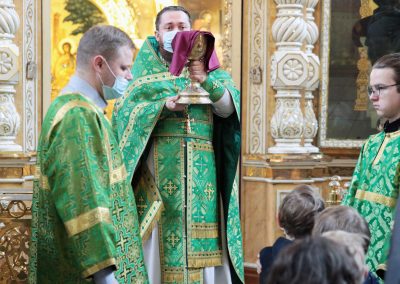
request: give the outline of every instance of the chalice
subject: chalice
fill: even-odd
[[[199,82],[191,80],[190,84],[183,90],[178,93],[179,97],[176,103],[183,104],[211,104],[212,102],[209,97],[209,93],[201,87]],[[196,61],[204,59],[204,57],[207,51],[207,39],[204,35],[200,33],[195,39],[192,49],[189,54],[188,59],[190,65],[190,61]]]

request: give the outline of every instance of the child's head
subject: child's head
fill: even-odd
[[[365,253],[368,249],[371,234],[367,222],[354,208],[346,206],[336,206],[334,207],[330,207],[326,209],[317,216],[314,227],[312,233],[314,235],[320,235],[325,232],[341,230],[346,232],[360,234],[364,238],[363,245]]]
[[[318,236],[313,238],[309,237],[296,241],[283,249],[278,255],[273,264],[266,283],[271,284],[301,284],[305,283],[310,284],[358,284],[362,283],[363,277],[358,270],[355,260],[346,247],[338,244],[327,238]]]
[[[344,231],[339,230],[335,231],[329,231],[322,234],[322,236],[335,241],[338,245],[342,245],[346,247],[348,251],[354,258],[355,262],[357,266],[357,272],[361,275],[366,275],[368,269],[365,263],[365,250],[364,250],[366,239],[363,235],[356,233],[351,233]]]
[[[316,190],[310,186],[306,185],[299,185],[287,195],[284,198],[280,206],[278,216],[279,223],[289,237],[294,238],[300,238],[311,234],[314,224],[314,220],[317,214],[325,208],[323,200]]]

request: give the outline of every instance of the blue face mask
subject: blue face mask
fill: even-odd
[[[172,42],[174,38],[179,31],[177,30],[173,30],[175,31],[169,31],[164,33],[163,36],[163,46],[164,50],[169,51],[167,52],[173,53]]]
[[[114,72],[111,69],[109,65],[106,60],[104,60],[111,73],[114,77],[115,81],[112,87],[108,86],[103,83],[103,81],[99,75],[99,77],[103,85],[102,88],[105,101],[106,100],[110,100],[119,98],[123,95],[127,88],[129,84],[129,81],[121,76],[115,76]]]

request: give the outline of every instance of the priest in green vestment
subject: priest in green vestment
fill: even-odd
[[[400,53],[383,56],[375,63],[370,74],[370,84],[368,91],[370,100],[378,115],[387,119],[383,131],[371,136],[363,145],[348,192],[342,203],[353,207],[367,220],[371,233],[371,241],[367,256],[367,263],[371,271],[375,273],[385,267],[393,222],[395,207],[399,196],[400,182]]]
[[[63,91],[50,106],[43,123],[37,154],[37,171],[34,182],[32,213],[32,235],[30,247],[30,266],[29,277],[30,283],[61,283],[65,284],[88,283],[149,283],[143,257],[142,245],[135,201],[131,185],[127,180],[127,174],[123,159],[109,122],[104,114],[103,108],[107,105],[106,100],[121,96],[132,77],[130,70],[133,59],[134,46],[131,40],[123,31],[111,26],[95,26],[85,33],[79,44],[77,58],[77,71]]]
[[[169,6],[160,11],[156,20],[156,36],[147,38],[137,56],[132,71],[134,79],[124,96],[117,101],[113,115],[113,124],[123,155],[129,178],[133,183],[137,204],[141,234],[143,238],[145,259],[150,281],[154,283],[244,283],[242,241],[239,208],[238,178],[237,174],[240,149],[240,95],[228,73],[220,69],[207,73],[204,62],[194,61],[178,76],[171,75],[168,69],[171,58],[167,52],[171,47],[171,42],[177,31],[190,31],[190,14],[180,6]],[[209,92],[212,105],[177,105],[178,93],[190,83],[189,77],[200,82],[202,87]]]

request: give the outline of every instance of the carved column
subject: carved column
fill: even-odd
[[[19,18],[14,5],[13,0],[0,0],[0,83],[0,152],[9,152],[22,151],[22,147],[15,143],[16,137],[20,127],[20,117],[16,109],[14,102],[14,97],[16,93],[14,86],[18,81],[18,65],[19,49],[12,41],[16,33],[20,23]]]
[[[268,149],[268,153],[307,153],[306,148],[301,145],[301,141],[304,129],[304,120],[301,108],[301,93],[307,85],[308,77],[308,58],[302,50],[303,41],[307,35],[307,25],[304,19],[303,8],[307,0],[275,0],[278,12],[277,17],[272,27],[272,32],[273,38],[276,43],[277,49],[272,57],[271,68],[271,82],[273,87],[276,91],[275,100],[276,104],[274,113],[271,122],[271,134],[275,141],[276,145]]]
[[[312,145],[313,140],[317,133],[318,129],[318,122],[314,113],[313,100],[314,99],[313,92],[318,88],[319,82],[319,74],[320,64],[319,57],[313,53],[314,44],[318,39],[319,35],[318,28],[314,20],[315,20],[313,15],[317,4],[319,0],[308,0],[306,4],[306,12],[307,34],[305,39],[306,45],[306,52],[309,62],[309,72],[308,83],[306,87],[305,94],[304,123],[304,146],[309,153],[318,153],[319,149]]]

